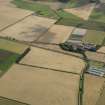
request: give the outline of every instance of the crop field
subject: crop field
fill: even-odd
[[[55,44],[59,44],[65,42],[70,36],[74,28],[74,27],[65,26],[61,25],[53,25],[43,36],[39,38],[38,42],[45,43],[50,43],[51,45],[51,43]]]
[[[33,43],[34,46],[47,49],[59,52],[59,53],[68,54],[66,55],[71,55],[81,58],[83,58],[83,55],[78,53],[73,52],[69,52],[61,49],[59,45],[49,44],[37,43]]]
[[[83,39],[83,42],[88,43],[90,43],[98,45],[102,45],[105,38],[105,32],[101,31],[92,30],[88,30],[86,34]]]
[[[105,55],[105,46],[103,46],[97,50],[97,52],[102,53],[104,53]]]
[[[89,63],[90,67],[101,68],[103,68],[105,65],[104,63],[96,61],[89,61]]]
[[[92,29],[95,30],[104,31],[105,27],[105,23],[97,21],[91,20],[93,19],[85,20],[71,13],[68,13],[63,10],[63,8],[62,8],[58,10],[54,10],[49,7],[51,6],[47,6],[43,4],[39,4],[35,2],[36,3],[31,3],[26,1],[20,0],[14,0],[13,3],[18,7],[24,9],[33,11],[38,15],[39,15],[50,18],[58,19],[58,22],[57,20],[56,24],[70,26],[76,26],[80,28]],[[92,6],[88,5],[92,8],[90,8],[90,12],[89,15],[87,11],[86,13],[85,11],[85,15],[87,13],[87,16],[89,16],[91,12],[94,7],[95,6]],[[84,1],[83,0],[79,2],[82,2],[77,4],[82,5],[84,4]],[[69,4],[68,2],[68,4],[72,5],[71,1],[72,2],[71,0]],[[75,7],[79,7],[81,6],[77,6]],[[69,8],[68,6],[67,8]]]
[[[94,52],[86,51],[85,53],[88,59],[91,60],[101,62],[105,63],[105,54]]]
[[[27,103],[33,105],[48,105],[52,104],[52,100],[54,105],[69,105],[70,102],[73,105],[77,105],[78,103],[78,99],[79,85],[80,77],[79,75],[75,75],[70,73],[65,73],[54,71],[49,70],[45,69],[38,68],[25,66],[19,65],[14,65],[0,80],[0,95],[4,97],[16,100],[22,102]]]
[[[0,105],[29,105],[27,104],[26,104],[12,100],[2,97],[0,97]]]
[[[89,74],[85,74],[84,87],[84,93],[83,97],[84,95],[83,100],[83,105],[96,105],[96,103],[98,100],[102,92],[103,87],[105,84],[105,79],[101,77],[94,76]]]
[[[0,49],[2,49],[15,53],[20,54],[24,53],[24,51],[30,46],[24,45],[26,44],[16,43],[18,42],[11,41],[4,39],[1,38],[0,41]]]
[[[91,13],[94,8],[95,4],[87,4],[87,5],[75,8],[68,8],[63,10],[66,12],[71,13],[77,16],[78,17],[79,17],[85,20],[89,20],[88,19]]]
[[[7,6],[0,6],[1,7],[0,12],[0,31],[5,28],[12,24],[13,24],[27,16],[33,13],[32,11],[24,10],[17,8],[11,8]],[[7,19],[7,17],[8,17],[8,18]]]
[[[16,62],[16,61],[19,56],[19,54],[13,53],[8,51],[2,50],[0,48],[0,69],[1,71],[5,71],[10,68],[13,63]]]
[[[100,22],[105,23],[105,4],[97,4],[90,17],[90,19],[96,21]]]
[[[13,2],[12,3],[16,5],[18,7],[23,9],[30,10],[35,12],[39,15],[43,15],[42,16],[51,18],[58,19],[59,17],[58,16],[49,6],[38,3],[33,3],[22,0],[13,0]]]
[[[96,105],[105,105],[105,86],[99,99],[100,100],[98,100]]]
[[[35,47],[32,47],[30,52],[22,59],[20,63],[28,65],[36,66],[41,67],[52,69],[59,71],[63,71],[70,72],[74,73],[81,74],[85,68],[85,66],[86,66],[84,61],[83,60],[69,55],[65,55],[60,53],[54,52],[47,50]]]
[[[17,23],[18,24],[13,25],[13,26],[6,29],[0,33],[0,36],[4,37],[8,37],[18,40],[22,41],[26,41],[31,42],[35,40],[41,35],[48,30],[49,27],[53,25],[56,21],[56,20],[46,18],[35,16],[30,16],[28,17],[22,21]]]
[[[7,40],[3,39],[0,39],[0,70],[4,71],[9,69],[13,63],[17,62],[16,61],[20,56],[21,55],[23,54],[28,47],[27,45],[21,44]]]

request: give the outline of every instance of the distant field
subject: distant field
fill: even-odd
[[[39,15],[43,15],[43,16],[57,19],[59,18],[57,15],[49,6],[37,3],[25,2],[27,1],[19,0],[15,0],[11,2],[14,3],[17,7],[29,10],[33,11],[39,14]]]
[[[105,23],[105,4],[100,4],[98,5],[97,5],[95,9],[93,11],[90,17],[90,20],[92,20]]]
[[[90,31],[87,31],[87,33],[83,39],[83,42],[88,43],[92,43],[98,45],[102,45],[103,43],[103,41],[105,37],[105,32],[92,30],[88,30]]]
[[[99,21],[95,21],[91,19],[87,20],[83,20],[82,18],[77,17],[77,16],[70,13],[68,13],[62,10],[62,7],[60,10],[56,11],[52,10],[50,7],[43,4],[31,3],[26,1],[20,0],[14,0],[13,2],[17,7],[29,10],[36,12],[36,14],[46,17],[58,19],[58,20],[57,24],[71,26],[76,26],[82,28],[97,30],[99,30],[104,31],[105,29],[105,23]],[[84,0],[80,1],[83,2],[83,1]]]

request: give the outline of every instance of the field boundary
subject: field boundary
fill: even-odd
[[[6,97],[0,96],[0,98],[3,98],[8,100],[17,102],[18,103],[27,105],[31,105],[32,104],[28,104],[23,102],[18,101],[14,99],[11,99]]]

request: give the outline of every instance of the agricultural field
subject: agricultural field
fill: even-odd
[[[93,11],[92,12],[91,17],[90,15],[90,20],[97,21],[103,23],[105,23],[105,4],[97,4]]]
[[[32,11],[24,10],[17,8],[11,8],[7,6],[2,6],[1,4],[0,8],[1,6],[0,13],[0,31],[13,24],[17,22],[30,15],[33,13]]]
[[[75,52],[69,52],[61,49],[59,45],[51,44],[38,43],[34,43],[31,45],[35,45],[34,46],[46,49],[50,50],[61,53],[73,56],[81,58],[83,58],[83,55]]]
[[[105,63],[105,54],[94,52],[86,51],[85,53],[87,57],[87,59],[95,61],[101,62]]]
[[[105,38],[105,32],[101,31],[92,30],[88,30],[86,34],[83,39],[83,42],[87,43],[91,43],[97,45],[102,45]]]
[[[72,105],[76,105],[78,104],[78,100],[79,86],[80,77],[79,75],[75,75],[70,73],[65,73],[49,70],[41,68],[30,67],[26,66],[19,65],[15,64],[0,80],[0,85],[1,83],[0,90],[0,95],[4,97],[5,97],[19,101],[30,104],[31,105],[49,105],[53,103],[55,105],[69,105],[70,102]]]
[[[28,104],[23,103],[15,101],[15,100],[8,99],[3,97],[0,97],[0,105],[28,105]]]
[[[44,17],[48,17],[56,19],[60,18],[58,16],[49,6],[38,3],[33,3],[22,0],[13,0],[12,3],[16,5],[18,7],[24,9],[33,11],[40,15],[43,15]]]
[[[105,21],[105,4],[98,4],[99,2],[90,3],[90,0],[44,0],[1,0],[0,5],[1,9],[0,10],[0,105],[71,105],[105,105],[105,96],[104,92],[105,90]],[[95,44],[98,50],[93,52],[85,48],[80,53],[61,49],[60,44],[65,42],[68,40],[74,40],[74,45],[72,44],[74,48],[79,47],[86,44],[86,47],[90,47],[89,44]],[[75,43],[76,41],[81,42],[80,46]]]
[[[91,14],[92,11],[94,7],[94,6],[93,2],[92,5],[90,2],[90,4],[86,2],[84,2],[84,0],[81,1],[81,0],[80,1],[80,3],[77,3],[79,1],[75,1],[67,2],[67,5],[57,10],[52,9],[51,6],[46,5],[46,4],[34,2],[34,3],[26,1],[20,0],[14,0],[13,3],[14,4],[18,7],[24,9],[28,10],[35,11],[36,14],[42,16],[50,18],[58,19],[59,20],[55,23],[57,24],[69,26],[75,26],[81,28],[91,29],[96,30],[104,31],[105,27],[105,23],[99,22],[100,21],[95,21],[89,18],[88,20],[88,18]],[[73,6],[69,6],[73,4],[75,8],[79,8],[82,5],[86,10],[88,6],[88,4],[90,9],[87,10],[88,11],[90,12],[85,12],[86,15],[84,16],[83,15],[82,13],[82,18],[78,17],[79,16],[75,15],[74,16],[75,12],[71,13],[69,11],[69,13],[64,11],[64,9],[68,9],[72,7]],[[86,4],[87,6],[85,7],[84,4]],[[84,17],[85,17],[85,21],[83,18]],[[76,2],[77,4],[75,5]],[[79,12],[78,14],[80,15]],[[78,4],[80,5],[77,5]]]
[[[51,51],[43,49],[43,48],[32,47],[30,52],[20,61],[20,64],[23,64],[33,66],[42,67],[52,69],[56,71],[61,71],[70,72],[76,74],[74,73],[78,74],[81,74],[84,70],[86,65],[84,61],[81,59],[68,55],[64,55],[64,54]]]
[[[0,36],[9,38],[14,39],[21,41],[24,41],[31,42],[35,40],[45,33],[48,29],[49,28],[57,21],[53,19],[51,19],[45,18],[32,15],[33,16],[30,16],[20,22],[19,22],[16,24],[6,29],[0,33]]]
[[[105,67],[105,64],[101,62],[95,61],[90,60],[89,63],[89,65],[90,67],[101,68]]]
[[[89,74],[85,74],[84,81],[84,88],[83,101],[83,105],[96,105],[97,102],[102,92],[103,87],[105,84],[105,79],[101,77],[94,76]]]
[[[91,13],[94,8],[95,4],[88,4],[83,6],[75,8],[68,8],[63,10],[66,12],[71,13],[77,16],[78,17],[82,18],[84,20],[88,20],[89,17]]]
[[[104,53],[105,55],[105,46],[103,46],[96,51],[99,53]]]
[[[65,42],[70,36],[74,28],[74,27],[65,26],[61,25],[54,25],[42,36],[41,36],[37,42],[45,43],[52,44],[59,44]]]
[[[12,64],[14,64],[17,60],[24,52],[28,47],[29,46],[25,46],[27,45],[17,43],[3,39],[0,39],[0,69],[1,71],[5,71],[9,69],[10,68]]]
[[[100,100],[98,100],[96,105],[105,105],[105,86],[99,99]]]

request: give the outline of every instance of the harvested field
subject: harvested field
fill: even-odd
[[[92,43],[98,45],[102,45],[105,38],[105,32],[101,31],[92,30],[88,30],[86,34],[83,39],[83,42],[86,43]]]
[[[30,16],[28,17],[22,21],[16,24],[11,27],[10,27],[5,30],[1,32],[0,36],[4,37],[8,37],[16,39],[16,40],[25,41],[31,42],[35,40],[41,35],[48,30],[49,27],[53,25],[56,21],[56,20],[46,18],[35,16]]]
[[[12,100],[2,97],[0,97],[0,105],[29,105],[24,103],[23,103]]]
[[[105,105],[105,86],[99,99],[100,100],[98,100],[96,105]]]
[[[104,53],[105,55],[105,46],[103,46],[96,51],[99,53]]]
[[[71,55],[81,58],[83,58],[83,55],[78,53],[66,51],[61,49],[59,45],[48,44],[38,43],[32,43],[33,46],[35,46],[43,48],[50,50],[56,51],[62,53],[69,55]]]
[[[79,84],[80,77],[79,75],[75,75],[70,73],[65,73],[54,71],[50,71],[45,69],[41,69],[33,67],[24,66],[20,65],[14,65],[0,80],[0,85],[1,83],[0,90],[0,95],[4,97],[5,97],[19,101],[27,103],[33,105],[51,105],[52,103],[55,105],[67,105],[71,104],[72,105],[76,105],[78,104],[78,100]]]
[[[38,42],[45,43],[55,44],[59,44],[65,42],[70,36],[74,28],[74,27],[65,26],[61,25],[54,25],[47,31],[49,32],[46,32],[43,36],[39,38]]]
[[[86,66],[84,61],[81,59],[77,58],[73,56],[63,54],[47,50],[35,47],[32,47],[30,52],[24,57],[20,63],[28,65],[36,66],[41,67],[47,68],[59,71],[72,72],[72,73],[81,74],[85,68],[85,66]]]
[[[105,54],[94,52],[87,51],[86,53],[85,53],[88,59],[91,60],[102,62],[104,62],[105,64]]]
[[[13,24],[27,16],[32,14],[33,12],[30,11],[17,8],[14,8],[6,6],[0,6],[1,7],[0,12],[0,31],[10,25]],[[8,17],[8,18],[7,19],[7,17]]]
[[[0,39],[0,49],[2,49],[15,53],[19,54],[23,54],[24,52],[29,46],[15,42],[4,39]]]
[[[94,8],[95,4],[87,4],[87,5],[75,8],[68,8],[63,10],[66,12],[71,13],[85,20],[89,20],[88,19],[91,13]]]
[[[105,83],[105,79],[101,77],[94,76],[89,74],[85,74],[84,87],[84,93],[83,97],[84,95],[83,100],[83,105],[96,105],[96,103],[100,96],[102,92],[103,87]],[[99,105],[101,105],[100,103]]]

